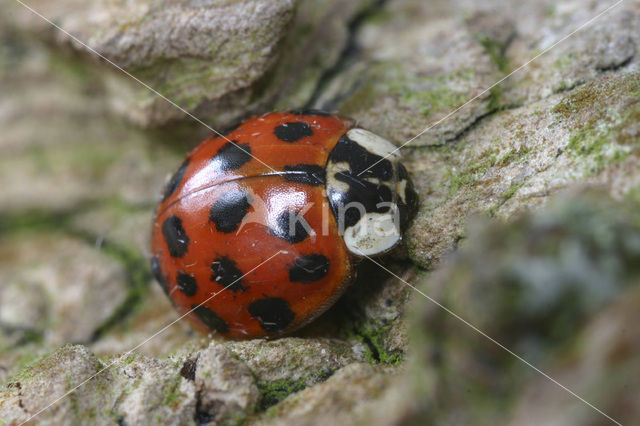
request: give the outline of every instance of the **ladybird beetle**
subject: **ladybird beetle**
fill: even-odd
[[[329,308],[355,277],[354,265],[360,257],[382,255],[401,241],[401,232],[416,209],[417,197],[405,167],[399,162],[395,146],[383,138],[356,126],[353,121],[320,111],[312,110],[271,113],[250,119],[223,137],[210,137],[189,153],[168,183],[155,214],[151,246],[153,274],[177,309],[188,317],[197,329],[234,338],[277,337],[305,325]]]

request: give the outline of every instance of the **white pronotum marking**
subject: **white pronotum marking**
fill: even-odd
[[[346,229],[343,238],[348,249],[353,253],[360,256],[366,256],[379,255],[390,250],[402,239],[394,219],[393,209],[388,213],[367,213],[353,226]]]
[[[399,158],[399,154],[396,151],[396,146],[387,140],[369,131],[360,128],[356,128],[348,131],[346,135],[347,137],[372,153],[384,157],[392,156],[391,161],[395,158]]]
[[[349,172],[350,168],[349,163],[345,162],[328,162],[326,168],[327,183],[326,185],[329,192],[336,191],[345,193],[349,191],[349,185],[346,183],[337,179],[335,176],[339,173],[345,173]]]
[[[349,251],[358,256],[377,256],[390,250],[402,239],[399,230],[399,219],[396,208],[392,208],[386,213],[365,212],[365,207],[361,206],[361,218],[357,223],[344,229],[343,238]],[[394,153],[395,147],[391,142],[369,131],[359,128],[348,130],[346,136],[369,152],[382,157],[389,157],[390,162],[395,165],[399,157],[399,153]],[[351,173],[349,162],[328,162],[327,167],[327,188],[330,194],[335,192],[346,193],[351,189],[349,184],[336,178],[337,173]],[[367,176],[360,179],[377,186],[386,185],[392,193],[398,190],[402,191],[399,195],[404,202],[406,187],[406,181],[397,183],[393,180],[389,182],[385,182],[374,176]],[[343,210],[339,210],[338,215],[343,215],[346,210],[358,207],[347,204]],[[339,219],[339,224],[344,222]]]

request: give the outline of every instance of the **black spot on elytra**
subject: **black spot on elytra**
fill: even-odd
[[[284,177],[286,181],[294,182],[316,186],[325,185],[325,170],[322,166],[307,164],[298,164],[294,166],[285,166],[285,172]]]
[[[307,115],[326,116],[331,116],[333,115],[329,112],[317,109],[296,109],[298,110],[293,110],[289,111],[290,113],[298,115]]]
[[[289,275],[290,281],[295,282],[310,283],[321,279],[326,276],[329,270],[329,259],[322,255],[317,254],[313,254],[296,258],[293,265],[289,268]]]
[[[226,171],[239,169],[241,167],[252,159],[251,152],[251,148],[249,144],[240,144],[236,141],[233,141],[226,144],[220,148],[212,160],[221,171]]]
[[[248,310],[251,315],[258,320],[265,331],[272,332],[276,332],[284,330],[293,320],[295,315],[291,310],[288,303],[285,299],[277,298],[266,298],[257,300],[250,304]]]
[[[168,284],[160,265],[158,256],[153,256],[151,260],[151,266],[153,275],[156,280],[160,285],[164,293],[168,295]]]
[[[171,256],[180,258],[184,256],[188,249],[188,245],[190,241],[182,225],[182,220],[178,217],[174,215],[167,218],[163,223],[162,228],[162,232],[168,247]]]
[[[190,162],[188,158],[183,161],[183,162],[179,168],[169,181],[165,189],[163,197],[163,202],[168,198],[174,193],[181,183],[187,168]]]
[[[214,312],[210,309],[204,306],[192,305],[193,312],[209,329],[214,330],[220,333],[224,334],[228,333],[229,329],[228,324],[222,319]]]
[[[236,263],[232,260],[223,256],[213,261],[211,267],[212,274],[210,279],[223,287],[234,292],[242,291],[246,291],[246,287],[243,286],[241,277],[243,276],[242,271],[238,269]]]
[[[297,243],[301,242],[309,236],[308,231],[309,225],[304,218],[297,213],[292,211],[284,211],[277,219],[275,228],[270,228],[270,233],[275,236],[284,240],[290,243]],[[295,221],[294,225],[291,221]]]
[[[310,126],[310,125],[304,122],[287,122],[275,128],[274,133],[280,140],[287,142],[295,142],[305,137],[311,136],[313,135],[313,131]]]
[[[215,224],[217,230],[224,233],[229,233],[236,230],[248,211],[250,204],[247,193],[240,190],[235,190],[224,194],[211,206],[209,220]]]
[[[193,276],[182,271],[179,271],[176,278],[176,281],[180,290],[186,295],[191,297],[195,295],[198,289],[196,280]]]

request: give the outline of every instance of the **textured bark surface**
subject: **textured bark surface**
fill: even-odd
[[[379,261],[401,280],[368,261],[360,263],[357,281],[328,313],[294,335],[276,340],[225,341],[195,333],[185,322],[176,323],[151,340],[146,339],[179,317],[151,276],[148,247],[152,213],[164,183],[186,153],[211,131],[13,1],[0,0],[0,373],[0,424],[19,424],[86,379],[97,375],[37,418],[45,424],[499,424],[605,424],[604,417],[406,285],[405,280],[624,424],[638,423],[637,313],[640,248],[640,1],[626,0],[568,39],[563,38],[613,3],[588,1],[476,1],[367,0],[171,1],[28,1],[33,8],[209,125],[221,130],[255,113],[301,107],[324,108],[350,117],[399,146],[411,140],[401,151],[421,199],[420,210],[405,238],[405,246]]]

